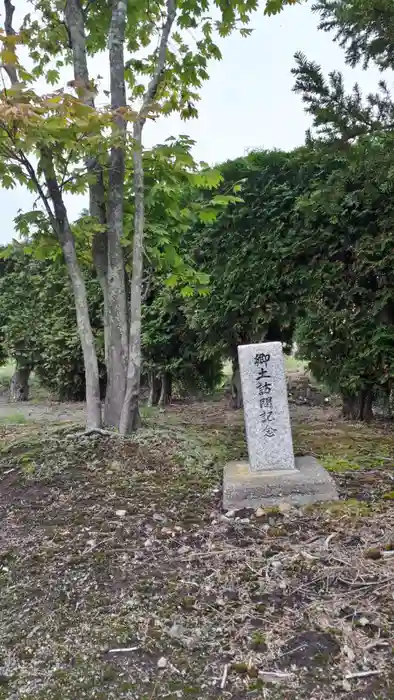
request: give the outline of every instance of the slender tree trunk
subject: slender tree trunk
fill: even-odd
[[[357,420],[359,416],[360,410],[360,398],[359,394],[351,394],[353,395],[347,394],[342,394],[342,415],[345,420]]]
[[[162,376],[161,383],[161,390],[159,402],[160,407],[166,406],[170,404],[172,397],[172,375],[168,372],[164,372]]]
[[[109,320],[108,276],[107,272],[108,262],[107,226],[106,203],[104,179],[102,166],[95,157],[89,156],[85,160],[86,169],[92,177],[89,186],[89,206],[90,214],[100,226],[100,230],[96,231],[93,237],[92,248],[93,261],[101,288],[103,293],[104,313],[103,323],[104,327],[105,360],[108,373]],[[78,86],[78,90],[81,102],[95,110],[94,95],[90,82],[87,59],[85,24],[81,3],[77,0],[66,0],[65,9],[65,16],[72,49],[73,58],[74,78]]]
[[[162,384],[161,379],[156,375],[152,372],[150,375],[150,389],[148,403],[149,406],[157,406],[159,402],[161,394]]]
[[[98,365],[93,333],[90,322],[87,296],[85,284],[77,258],[74,238],[68,221],[66,209],[53,167],[52,159],[49,153],[41,152],[41,161],[49,194],[53,204],[56,221],[56,229],[61,245],[66,265],[73,289],[77,320],[77,325],[83,353],[85,373],[86,391],[87,429],[101,428],[101,409]]]
[[[233,358],[232,365],[231,391],[232,397],[231,403],[233,408],[238,410],[242,408],[243,404],[241,382],[239,365],[238,358]]]
[[[392,419],[391,403],[392,383],[390,379],[382,389],[383,393],[383,413],[386,418]]]
[[[142,295],[144,220],[144,178],[142,152],[142,132],[145,121],[157,95],[157,91],[165,69],[167,48],[172,26],[176,16],[175,0],[166,0],[167,14],[162,31],[157,53],[157,61],[152,78],[147,88],[139,115],[135,121],[133,127],[134,146],[133,153],[134,177],[134,231],[132,277],[130,288],[130,315],[129,346],[126,393],[124,399],[119,428],[121,434],[126,434],[137,428],[140,423],[139,408],[139,401],[141,370],[141,317]]]
[[[15,371],[11,379],[10,385],[9,398],[11,402],[21,402],[28,401],[29,395],[29,379],[31,371],[31,367],[21,367],[17,365]]]
[[[104,337],[105,363],[108,372],[109,323],[108,284],[108,259],[107,222],[105,203],[105,192],[102,169],[100,165],[90,159],[87,162],[87,170],[96,175],[96,182],[90,185],[89,191],[90,197],[90,203],[89,205],[90,215],[100,224],[101,230],[95,232],[93,237],[92,246],[92,251],[93,263],[96,270],[97,276],[103,295],[103,315]]]
[[[97,357],[93,334],[90,323],[88,303],[85,284],[77,259],[74,241],[69,228],[67,226],[62,244],[62,249],[73,289],[77,316],[77,324],[83,352],[85,373],[86,391],[87,430],[101,427],[101,409],[99,375]]]
[[[369,422],[373,420],[373,400],[374,396],[373,395],[373,391],[369,389],[366,392],[364,407],[363,419],[367,422]]]
[[[342,414],[345,419],[356,421],[370,421],[373,417],[373,412],[372,408],[373,402],[373,392],[369,389],[364,389],[355,394],[342,394]]]
[[[129,356],[127,378],[127,387],[120,420],[120,433],[124,435],[134,430],[140,424],[139,411],[139,399],[141,368],[141,321],[143,261],[144,213],[144,179],[142,155],[142,133],[143,123],[137,120],[134,124],[133,133],[135,142],[133,155],[134,173],[134,201],[135,205],[132,276],[130,287],[130,322],[129,345]]]
[[[129,347],[128,342],[128,321],[124,258],[121,242],[123,234],[123,209],[124,195],[126,123],[118,110],[126,107],[126,97],[124,75],[124,45],[127,3],[123,0],[116,0],[113,5],[109,41],[111,106],[114,118],[113,135],[117,137],[117,142],[111,149],[109,176],[108,217],[108,272],[107,276],[108,290],[108,380],[104,416],[105,424],[119,428],[122,408],[126,390]]]

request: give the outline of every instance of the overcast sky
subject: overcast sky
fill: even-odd
[[[147,146],[162,142],[169,135],[188,134],[196,141],[194,157],[212,164],[240,156],[252,148],[278,148],[289,149],[302,143],[311,119],[304,113],[300,98],[292,92],[293,80],[291,74],[294,53],[300,49],[311,59],[319,63],[326,73],[333,69],[343,70],[348,86],[357,80],[364,91],[374,91],[380,74],[375,68],[363,73],[362,69],[352,70],[345,66],[343,52],[326,33],[317,31],[317,18],[311,11],[308,4],[289,8],[276,17],[264,17],[261,11],[255,15],[251,25],[255,30],[248,39],[233,35],[221,42],[223,61],[211,63],[209,70],[211,80],[203,87],[198,120],[183,122],[174,116],[160,119],[146,126],[144,139]],[[0,243],[9,241],[15,236],[13,220],[19,209],[30,210],[33,201],[31,195],[23,189],[0,190],[0,210],[1,214]],[[82,197],[69,196],[67,203],[70,219],[74,219],[86,203]],[[27,11],[28,2],[20,0],[17,7],[20,15],[24,5]]]

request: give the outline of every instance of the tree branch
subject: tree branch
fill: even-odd
[[[33,182],[44,206],[50,220],[52,228],[58,233],[58,229],[56,219],[52,211],[47,198],[35,172],[34,168],[23,152],[20,152],[21,161]]]
[[[56,219],[52,211],[41,184],[39,181],[35,170],[25,154],[18,147],[13,154],[14,158],[22,164],[35,186],[36,190],[40,197],[50,220],[51,224],[55,231],[57,231]],[[14,36],[16,32],[13,27],[12,23],[15,7],[10,0],[4,0],[5,14],[5,21],[4,25],[7,36]],[[13,66],[4,66],[12,85],[18,84],[18,78],[16,68]],[[4,126],[2,127],[6,130],[11,142],[15,143],[13,136]]]
[[[16,33],[13,27],[12,23],[15,7],[10,0],[4,0],[5,15],[5,19],[4,24],[7,37],[8,36],[14,36]],[[12,85],[18,84],[18,76],[16,67],[12,64],[8,64],[3,66],[9,78]]]
[[[12,4],[11,0],[4,0],[5,12],[5,29],[7,36],[14,36],[16,32],[15,31],[12,24],[13,16],[16,7]]]
[[[157,64],[153,75],[143,99],[143,103],[138,116],[139,120],[145,121],[148,111],[155,99],[163,72],[164,72],[166,61],[166,54],[171,31],[176,15],[176,7],[175,0],[167,0],[167,16],[163,28],[159,45]]]

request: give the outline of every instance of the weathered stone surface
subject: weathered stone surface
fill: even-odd
[[[232,513],[245,509],[252,509],[259,513],[264,507],[280,506],[283,511],[290,506],[307,504],[322,501],[332,501],[338,498],[334,482],[317,460],[310,456],[294,458],[282,346],[279,342],[239,346],[238,350],[240,366],[249,462],[234,462],[225,466],[223,485],[223,508]]]
[[[286,471],[295,469],[292,439],[289,414],[285,373],[282,346],[280,342],[272,342],[239,346],[238,351],[240,367],[245,420],[250,470],[254,472],[261,472],[282,470]]]
[[[295,458],[295,469],[260,472],[251,472],[247,462],[233,462],[226,465],[224,470],[223,489],[223,505],[224,509],[237,511],[246,508],[254,509],[275,506],[281,503],[288,503],[292,505],[303,505],[323,501],[332,501],[337,499],[338,495],[333,480],[315,458],[310,456]]]

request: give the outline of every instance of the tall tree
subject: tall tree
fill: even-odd
[[[329,32],[335,31],[335,39],[346,52],[346,62],[353,67],[360,63],[366,69],[371,61],[377,64],[381,70],[392,69],[394,65],[394,40],[392,28],[394,21],[394,7],[391,0],[319,0],[313,4],[313,11],[320,15],[319,29]]]
[[[73,289],[79,333],[83,350],[86,382],[87,428],[98,428],[101,424],[101,412],[98,365],[89,313],[85,283],[77,258],[75,242],[64,202],[64,180],[57,174],[64,171],[64,166],[73,150],[75,141],[82,136],[74,120],[83,118],[79,103],[66,94],[50,98],[39,96],[25,85],[34,79],[19,63],[16,53],[16,46],[24,42],[26,37],[16,34],[12,24],[15,9],[10,0],[4,0],[5,14],[5,34],[1,37],[3,48],[1,52],[2,64],[12,88],[4,88],[1,95],[0,114],[2,173],[3,185],[10,187],[15,181],[28,186],[39,195],[53,230],[61,247]],[[38,166],[34,167],[30,154],[38,160]]]
[[[394,127],[394,104],[390,90],[385,80],[379,81],[376,92],[363,96],[357,83],[350,93],[346,91],[342,74],[338,71],[331,71],[326,79],[319,65],[307,58],[301,51],[296,54],[296,67],[292,70],[295,77],[294,90],[302,96],[307,112],[312,114],[316,137],[343,145],[351,143],[361,135],[392,131]],[[353,67],[360,63],[365,67],[372,61],[382,70],[394,68],[394,40],[392,28],[394,19],[394,8],[390,0],[319,0],[313,6],[313,10],[320,15],[319,28],[324,31],[335,32],[335,39],[345,50],[346,62]]]
[[[75,182],[75,164],[84,162],[87,175],[83,183],[90,188],[90,212],[96,224],[93,246],[94,258],[105,299],[106,347],[109,386],[106,403],[105,420],[125,433],[138,424],[138,400],[141,358],[140,346],[141,326],[141,288],[143,267],[144,187],[142,160],[142,133],[146,119],[176,110],[185,118],[195,116],[199,86],[208,78],[207,65],[211,58],[221,58],[214,34],[224,36],[238,28],[245,36],[251,31],[246,27],[252,11],[257,8],[257,0],[238,0],[230,5],[224,0],[215,3],[217,19],[207,15],[208,5],[202,0],[175,2],[171,0],[150,7],[117,0],[109,7],[104,3],[85,3],[69,0],[64,5],[56,0],[40,0],[36,3],[34,15],[25,17],[19,41],[27,43],[34,64],[33,78],[45,75],[48,81],[58,81],[57,70],[71,57],[74,69],[74,80],[69,84],[78,93],[73,102],[68,95],[67,100],[85,121],[82,138],[80,123],[74,124],[83,147],[72,150],[72,157],[63,157],[63,161],[74,166],[71,179]],[[125,158],[128,147],[133,150],[135,212],[133,265],[129,303],[126,292],[122,244],[124,229],[123,203]],[[110,81],[110,111],[96,109],[94,99],[98,89],[88,69],[88,57],[107,49],[108,53]],[[62,222],[66,220],[66,212],[59,199],[59,169],[46,152],[43,161],[49,174],[50,194],[57,202],[57,212]],[[27,103],[38,96],[22,87],[23,97]],[[31,77],[24,71],[21,79],[31,83]],[[77,180],[82,187],[83,177],[80,167]],[[55,98],[64,106],[66,94]],[[133,121],[133,134],[126,128],[129,121]],[[44,206],[48,204],[46,192],[42,191]],[[52,142],[58,142],[58,134],[52,133]],[[198,38],[192,34],[198,28]],[[64,140],[60,149],[64,155]],[[125,60],[125,53],[132,55]]]

